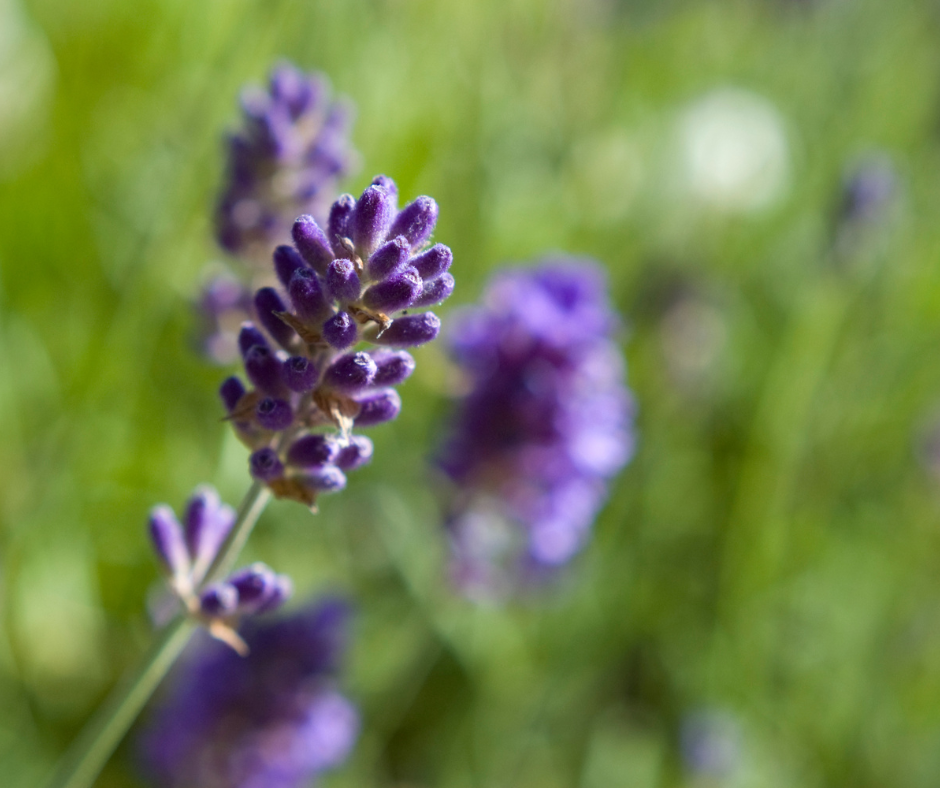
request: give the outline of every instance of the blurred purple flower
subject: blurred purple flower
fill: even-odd
[[[693,774],[717,780],[728,779],[740,768],[742,753],[741,732],[736,718],[728,712],[712,709],[708,709],[689,714],[683,720],[680,731],[680,744],[681,754],[686,767]]]
[[[140,742],[145,768],[156,784],[168,788],[301,788],[326,771],[343,764],[355,744],[360,724],[357,708],[334,688],[345,650],[348,608],[340,599],[324,599],[282,619],[245,626],[244,636],[251,650],[245,659],[207,638],[195,643],[171,676],[171,688],[144,731]]]
[[[607,282],[602,268],[591,260],[548,259],[533,267],[500,272],[489,284],[480,304],[458,315],[448,340],[453,357],[468,377],[470,391],[459,403],[451,433],[440,454],[439,465],[460,488],[448,523],[454,580],[469,596],[499,595],[520,572],[541,573],[567,563],[583,545],[607,492],[606,482],[628,462],[634,450],[633,399],[625,385],[623,358],[611,335],[619,323],[607,300]]]
[[[348,176],[358,158],[348,139],[353,117],[353,108],[346,99],[333,99],[327,78],[321,73],[305,73],[289,63],[282,63],[272,71],[267,90],[256,88],[246,90],[242,96],[243,128],[228,138],[226,175],[216,215],[216,235],[221,246],[238,257],[264,261],[276,244],[288,242],[291,224],[297,215],[308,213],[325,222],[329,207],[336,197],[338,182]]]

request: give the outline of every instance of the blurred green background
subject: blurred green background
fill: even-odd
[[[481,609],[457,598],[444,583],[438,501],[426,464],[446,416],[449,373],[440,348],[423,349],[398,422],[373,430],[377,459],[313,517],[294,503],[271,504],[245,555],[293,575],[300,591],[345,590],[358,606],[347,688],[362,707],[366,725],[353,760],[325,786],[576,788],[711,786],[935,788],[940,782],[940,457],[930,439],[940,413],[940,9],[930,0],[558,0],[357,0],[306,2],[267,0],[0,0],[0,784],[36,786],[117,677],[138,660],[152,637],[145,606],[158,577],[144,534],[145,512],[158,500],[179,506],[197,482],[212,482],[235,504],[248,486],[245,454],[220,421],[215,387],[223,374],[194,353],[192,305],[205,264],[220,259],[208,222],[222,166],[221,133],[237,121],[237,92],[283,56],[326,73],[359,107],[354,139],[366,165],[346,187],[355,192],[379,171],[397,179],[404,197],[432,194],[442,206],[436,238],[455,250],[456,304],[472,301],[495,266],[557,249],[596,256],[608,266],[639,411],[639,454],[614,485],[593,541],[559,585],[541,597]],[[898,195],[880,219],[835,231],[843,172],[872,151],[884,151],[898,169]],[[99,786],[140,785],[131,742],[116,753]],[[689,737],[701,730],[715,769],[690,756]]]

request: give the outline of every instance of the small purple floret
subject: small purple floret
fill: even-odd
[[[292,465],[305,468],[324,465],[333,461],[339,450],[335,440],[330,436],[319,434],[312,434],[300,438],[293,443],[287,452],[287,462]]]
[[[438,205],[431,197],[421,196],[401,210],[392,225],[389,232],[391,236],[404,236],[412,248],[418,248],[428,240],[433,232],[438,216]]]
[[[401,410],[401,398],[395,389],[388,388],[379,390],[356,399],[360,406],[360,411],[355,420],[355,426],[360,427],[371,426],[393,420],[398,416]]]
[[[354,345],[358,337],[358,326],[348,312],[341,311],[326,321],[323,326],[323,338],[329,345],[338,350],[342,350]]]
[[[294,356],[285,361],[283,367],[284,380],[289,390],[299,393],[308,392],[315,387],[318,377],[318,372],[312,361],[308,358],[303,356]]]
[[[326,272],[326,283],[329,294],[335,300],[341,302],[354,302],[360,297],[361,284],[355,267],[349,259],[338,259],[332,261],[329,265]]]
[[[347,393],[353,393],[369,386],[374,379],[377,369],[376,363],[369,354],[361,352],[342,355],[334,361],[324,374],[324,384],[334,389]]]
[[[435,339],[440,331],[440,319],[432,313],[427,312],[422,314],[408,315],[394,319],[390,327],[375,338],[376,344],[392,347],[404,348],[420,346]]]
[[[371,354],[378,368],[373,381],[374,386],[392,386],[400,384],[414,372],[416,365],[414,358],[405,350],[379,350]]]
[[[258,422],[264,429],[274,431],[284,430],[292,424],[294,416],[290,404],[283,399],[272,397],[266,397],[257,404],[255,415]]]
[[[284,472],[284,467],[274,449],[266,447],[252,453],[249,459],[249,467],[251,476],[260,481],[269,482],[281,478]]]
[[[219,393],[226,411],[230,413],[235,409],[239,402],[246,392],[244,385],[240,379],[236,376],[231,376],[221,383]]]
[[[352,435],[349,444],[341,449],[335,459],[335,465],[345,471],[352,470],[362,466],[371,460],[373,453],[373,444],[371,440],[364,436]]]

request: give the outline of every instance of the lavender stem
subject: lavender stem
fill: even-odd
[[[117,685],[68,750],[49,784],[49,788],[90,788],[114,751],[149,699],[185,647],[196,627],[195,622],[181,614],[166,626],[141,667],[133,674]],[[211,583],[226,575],[232,568],[270,497],[270,493],[264,483],[254,482],[239,507],[237,519],[221,549],[206,574],[206,583]]]

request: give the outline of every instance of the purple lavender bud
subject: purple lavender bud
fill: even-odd
[[[289,348],[296,337],[294,330],[280,319],[276,314],[286,312],[286,307],[276,290],[270,287],[266,287],[258,290],[255,295],[254,300],[255,310],[259,321],[265,329],[282,347]]]
[[[443,244],[435,244],[435,245],[413,258],[410,262],[416,269],[423,280],[434,279],[450,268],[453,258],[451,250]]]
[[[342,355],[334,361],[324,374],[323,383],[327,386],[341,392],[352,393],[359,391],[371,384],[378,370],[375,362],[369,354],[361,352]]]
[[[185,514],[185,535],[188,549],[193,561],[193,574],[196,580],[201,580],[205,571],[215,558],[218,552],[234,523],[236,515],[231,507],[223,505],[216,491],[211,487],[205,485],[198,488],[190,499]]]
[[[348,445],[340,449],[334,464],[341,469],[346,471],[355,469],[369,462],[373,455],[373,444],[371,440],[364,436],[354,435],[350,437]]]
[[[382,280],[403,268],[408,262],[410,250],[407,240],[402,236],[398,236],[379,247],[370,257],[366,266],[367,273],[372,280]]]
[[[283,396],[287,393],[282,362],[277,357],[270,349],[256,344],[246,353],[244,365],[246,374],[253,384],[266,393],[275,396]]]
[[[274,592],[277,585],[276,574],[263,563],[257,562],[234,573],[228,578],[227,583],[234,587],[237,593],[237,608],[239,613],[252,613],[262,606]]]
[[[374,386],[392,386],[400,384],[412,374],[416,366],[414,358],[404,350],[378,350],[372,354],[377,366],[377,371],[373,382]]]
[[[315,323],[320,321],[327,317],[331,311],[317,276],[313,270],[306,268],[295,270],[288,287],[288,292],[292,303],[299,317],[303,320]]]
[[[358,337],[358,326],[352,317],[346,311],[340,311],[323,324],[323,337],[328,344],[338,350],[346,349],[355,343]]]
[[[404,236],[412,248],[418,248],[428,240],[433,232],[438,216],[438,205],[431,197],[421,196],[403,208],[394,221],[388,233],[393,236]]]
[[[252,453],[249,459],[249,467],[251,476],[258,481],[269,482],[282,477],[284,472],[284,467],[276,451],[268,446]]]
[[[238,339],[239,348],[243,357],[246,357],[251,348],[258,346],[269,348],[267,341],[263,333],[250,322],[244,322],[241,327]]]
[[[393,420],[400,414],[402,404],[399,394],[393,389],[388,388],[379,390],[357,398],[360,405],[360,411],[355,420],[355,426],[360,427],[370,426]]]
[[[294,587],[291,579],[287,575],[279,574],[274,577],[274,584],[269,594],[263,603],[258,606],[255,612],[259,614],[262,613],[272,612],[280,607],[293,596]]]
[[[165,505],[158,505],[151,510],[149,521],[150,536],[158,557],[170,575],[174,577],[183,577],[189,574],[190,568],[190,556],[186,546],[183,530],[172,509]]]
[[[360,281],[354,265],[350,260],[344,259],[332,260],[326,271],[326,282],[327,288],[332,298],[339,302],[353,302],[359,299],[361,287]]]
[[[288,359],[283,365],[284,377],[287,386],[292,392],[303,393],[311,390],[315,387],[318,377],[318,371],[311,360],[302,356],[295,356]]]
[[[395,199],[385,188],[378,186],[368,186],[357,202],[351,219],[352,239],[362,259],[368,258],[385,239],[394,217]]]
[[[296,68],[289,64],[281,64],[272,71],[269,80],[269,91],[273,99],[286,107],[292,117],[296,118],[319,99],[323,91],[323,87],[316,77],[309,78]]]
[[[396,318],[388,328],[374,339],[375,343],[381,345],[400,348],[415,347],[431,341],[436,338],[440,330],[440,319],[431,312],[416,314]]]
[[[439,304],[448,298],[452,295],[455,285],[454,277],[449,273],[443,273],[439,277],[428,282],[425,282],[421,294],[412,302],[411,306],[417,308],[431,306]]]
[[[238,605],[239,597],[237,589],[230,583],[226,582],[209,585],[200,595],[200,611],[205,615],[212,618],[224,618],[234,614]]]
[[[315,270],[322,275],[334,257],[332,249],[326,235],[313,218],[307,214],[296,219],[292,228],[292,237],[298,251],[305,261]]]
[[[258,422],[265,430],[280,431],[288,428],[293,422],[293,414],[290,404],[282,399],[267,396],[258,403],[255,414]]]
[[[299,477],[304,484],[319,492],[337,492],[345,488],[347,480],[343,472],[334,465],[325,465],[308,469]]]
[[[352,218],[356,204],[355,198],[349,194],[342,194],[333,204],[330,211],[327,231],[332,250],[338,258],[348,253],[339,239],[344,238],[351,238],[352,232]]]
[[[239,402],[246,392],[244,385],[240,379],[236,376],[230,376],[220,386],[219,393],[225,408],[228,413],[234,411]]]
[[[422,291],[423,283],[416,270],[411,265],[406,267],[382,281],[369,287],[363,295],[363,303],[371,309],[389,313],[403,309],[409,306]]]
[[[387,176],[383,175],[378,175],[372,180],[371,185],[377,186],[385,190],[396,202],[399,194],[397,186],[393,180]]]
[[[288,288],[296,271],[301,270],[310,270],[298,252],[292,246],[286,245],[281,245],[275,248],[273,255],[273,260],[276,276],[284,287]]]
[[[304,468],[325,465],[333,461],[338,454],[339,448],[332,437],[320,434],[312,434],[300,438],[291,445],[287,454],[287,462],[291,465]]]

